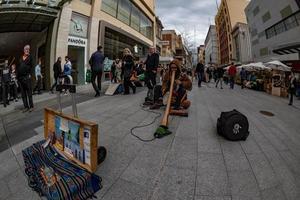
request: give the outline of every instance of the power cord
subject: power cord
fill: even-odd
[[[153,111],[148,109],[145,109],[145,106],[141,105],[139,106],[141,107],[143,111],[156,114],[156,115],[152,121],[153,122],[144,125],[136,126],[132,128],[131,129],[130,131],[131,135],[143,142],[151,142],[155,140],[157,138],[153,137],[152,139],[144,139],[134,133],[134,130],[137,129],[146,127],[151,125],[155,123],[156,120],[162,116],[162,114],[158,112]]]

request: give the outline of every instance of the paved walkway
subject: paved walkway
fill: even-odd
[[[223,90],[215,89],[212,84],[199,88],[194,88],[189,97],[192,101],[189,118],[172,117],[170,121],[170,129],[174,133],[166,138],[148,143],[143,143],[130,135],[130,129],[134,126],[151,122],[155,115],[142,110],[139,106],[143,99],[145,91],[136,95],[104,97],[82,103],[78,106],[79,116],[99,123],[99,144],[108,148],[108,157],[96,172],[103,178],[103,189],[96,194],[98,199],[109,200],[237,200],[256,200],[260,199],[281,200],[300,200],[300,102],[296,101],[296,106],[288,106],[286,99],[278,98],[256,91],[236,89],[232,91],[227,88]],[[21,150],[36,141],[42,138],[42,127],[36,129],[38,135],[11,148],[0,154],[0,189],[0,199],[39,199],[37,195],[28,188],[26,180],[23,174],[23,162],[21,154]],[[250,125],[250,135],[246,142],[229,142],[216,135],[216,121],[221,111],[227,111],[235,108],[247,115]],[[154,125],[137,130],[136,134],[146,139],[150,139],[158,125],[158,120]],[[261,109],[274,113],[275,117],[268,117],[260,114]],[[67,108],[66,113],[71,111]]]

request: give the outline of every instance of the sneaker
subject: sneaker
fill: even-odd
[[[27,111],[32,112],[35,110],[32,108],[31,108]]]
[[[24,108],[22,111],[22,113],[28,112],[29,110],[29,108]]]
[[[94,97],[99,97],[100,95],[100,93],[96,93]]]

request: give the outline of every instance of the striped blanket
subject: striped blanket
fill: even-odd
[[[101,178],[98,176],[89,172],[86,170],[72,163],[63,157],[51,146],[45,148],[41,145],[46,141],[41,141],[23,150],[23,156],[25,164],[25,172],[28,177],[28,183],[30,187],[34,190],[39,193],[40,196],[44,196],[51,200],[83,200],[87,199],[92,198],[97,191],[101,189]],[[41,172],[45,167],[52,169],[59,179],[52,185],[48,186]]]

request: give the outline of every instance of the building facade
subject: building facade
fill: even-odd
[[[249,2],[248,0],[222,0],[220,5],[218,9],[218,12],[215,18],[216,29],[218,42],[219,56],[219,64],[227,64],[233,61],[234,60],[233,53],[233,41],[232,34],[231,34],[235,25],[239,22],[244,23],[246,23],[246,19],[245,15],[244,10]]]
[[[206,65],[213,64],[213,65],[218,63],[218,45],[217,38],[216,29],[215,25],[210,25],[205,41],[205,63]]]
[[[113,59],[122,58],[122,50],[129,47],[137,60],[145,58],[148,52],[148,47],[156,45],[155,28],[156,21],[154,12],[155,4],[154,0],[74,0],[70,1],[66,0],[56,1],[41,0],[29,1],[24,4],[17,1],[10,1],[2,0],[0,7],[0,37],[12,42],[6,46],[14,46],[19,49],[11,49],[10,53],[5,50],[5,44],[0,51],[0,56],[8,54],[18,54],[13,57],[19,57],[22,52],[23,45],[30,44],[32,48],[32,53],[36,61],[41,57],[43,61],[42,66],[42,72],[45,78],[43,83],[48,89],[53,80],[53,76],[52,67],[57,57],[64,57],[68,55],[71,59],[73,70],[73,79],[75,84],[85,84],[85,76],[86,72],[89,67],[88,61],[91,54],[96,51],[98,45],[102,45],[106,59],[104,69],[109,69]],[[9,20],[14,20],[16,17],[16,8],[21,11],[17,15],[17,19],[11,23],[15,26],[5,26]],[[10,12],[12,17],[9,17],[8,12]],[[50,4],[55,1],[55,5]],[[35,8],[39,5],[39,9]]]
[[[156,27],[155,31],[156,39],[156,48],[158,52],[160,52],[161,55],[162,47],[162,34],[163,28],[164,28],[162,23],[160,19],[157,16],[156,18]]]
[[[161,55],[164,57],[174,57],[176,54],[176,49],[177,35],[175,30],[163,30],[162,33],[162,50]]]
[[[292,60],[299,60],[300,58],[299,54],[300,50],[300,6],[300,1],[296,0],[272,1],[272,6],[270,6],[270,1],[266,0],[252,0],[245,10],[251,35],[251,39],[253,59],[256,61],[267,62],[271,60],[279,60],[283,61]]]
[[[247,24],[241,23],[237,23],[234,27],[232,32],[233,46],[233,58],[232,60],[240,64],[247,64],[253,61],[252,56],[252,52],[250,35],[249,28]]]

